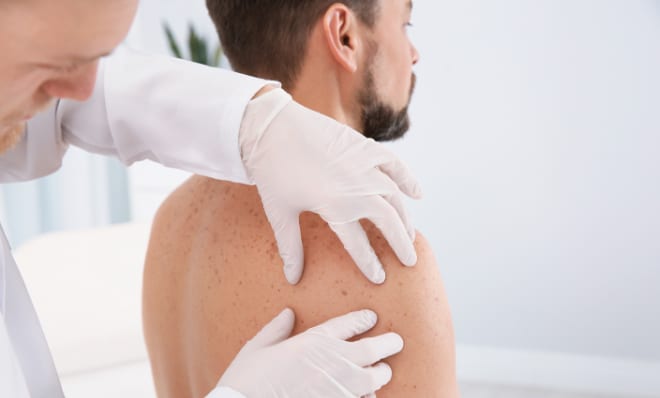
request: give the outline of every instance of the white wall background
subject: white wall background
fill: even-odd
[[[420,83],[413,110],[415,126],[408,139],[395,146],[422,178],[428,196],[414,207],[420,229],[427,232],[436,249],[454,307],[454,315],[459,342],[500,347],[545,350],[603,356],[660,360],[660,75],[660,3],[651,0],[495,1],[417,2],[415,37],[423,57],[417,69]]]
[[[12,247],[18,247],[38,235],[53,231],[70,230],[95,227],[112,223],[125,222],[130,219],[130,202],[126,169],[115,159],[94,155],[72,147],[65,157],[61,169],[51,175],[41,179],[20,183],[4,184],[0,186],[0,220]]]
[[[635,384],[634,374],[608,374],[608,367],[624,359],[651,361],[637,369],[655,370],[654,392],[660,397],[660,123],[660,3],[652,0],[499,1],[416,2],[414,37],[423,56],[417,70],[420,82],[412,112],[415,125],[410,137],[395,146],[421,178],[427,193],[424,201],[412,205],[418,227],[428,235],[437,252],[452,305],[458,344],[496,348],[502,360],[522,351],[540,353],[525,364],[507,364],[512,380],[534,361],[543,363],[547,352],[567,354],[564,366],[584,375],[601,365],[593,385]],[[599,359],[587,369],[578,369],[582,359]],[[580,387],[581,382],[565,379],[555,381]],[[484,357],[465,360],[476,365]]]

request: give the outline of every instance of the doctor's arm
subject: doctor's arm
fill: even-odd
[[[364,275],[375,284],[385,281],[385,273],[360,224],[359,219],[369,219],[381,230],[403,264],[410,266],[416,263],[416,255],[413,246],[414,230],[403,205],[402,195],[420,197],[419,185],[404,164],[382,146],[334,120],[300,106],[284,90],[276,89],[252,99],[268,82],[260,79],[167,57],[145,55],[121,48],[100,63],[94,91],[90,99],[83,102],[61,100],[29,122],[26,135],[16,148],[0,157],[0,181],[18,181],[42,176],[57,170],[69,144],[96,153],[115,156],[127,165],[146,158],[167,166],[218,179],[256,184],[267,215],[274,230],[286,277],[290,283],[297,283],[302,275],[304,260],[298,219],[301,212],[310,211],[318,214],[329,224]]]

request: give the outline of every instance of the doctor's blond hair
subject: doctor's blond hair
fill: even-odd
[[[300,70],[306,52],[308,38],[313,27],[331,5],[338,3],[344,4],[354,12],[359,20],[369,27],[374,25],[380,0],[206,0],[208,11],[216,27],[224,51],[234,70],[238,72],[280,81],[285,89],[290,89]]]

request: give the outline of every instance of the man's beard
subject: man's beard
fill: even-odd
[[[0,132],[0,156],[17,145],[20,141],[23,135],[26,128],[26,123],[20,123],[16,125],[3,132]]]
[[[416,77],[414,73],[411,76],[411,84],[408,102],[404,108],[397,111],[392,106],[385,104],[377,95],[372,69],[367,69],[365,79],[365,84],[359,95],[358,99],[361,109],[361,118],[363,129],[362,134],[368,138],[372,138],[376,141],[391,141],[402,137],[410,129],[410,121],[408,113],[408,107],[416,82]]]

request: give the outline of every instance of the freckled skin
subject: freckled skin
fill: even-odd
[[[394,370],[392,382],[378,393],[378,397],[458,397],[455,377],[454,340],[449,309],[436,262],[428,244],[419,233],[415,243],[418,255],[418,264],[413,268],[403,267],[378,231],[369,223],[364,223],[373,246],[387,272],[388,280],[381,286],[373,285],[363,277],[330,229],[316,215],[304,213],[300,220],[306,259],[303,280],[294,287],[286,282],[273,236],[254,187],[194,176],[178,188],[161,207],[155,219],[145,267],[143,309],[145,336],[159,397],[203,397],[217,382],[220,376],[246,341],[286,306],[293,308],[297,316],[294,334],[333,317],[361,308],[371,308],[379,314],[379,323],[366,337],[396,330],[405,340],[404,351],[386,360]]]

